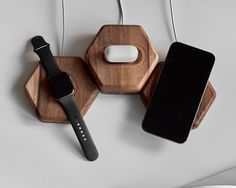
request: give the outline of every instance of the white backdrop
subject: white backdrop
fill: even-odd
[[[236,68],[236,10],[236,0],[173,0],[176,26],[179,41],[213,52],[216,57],[216,62],[210,79],[217,93],[217,98],[199,129],[192,131],[188,140],[185,144],[179,145],[159,138],[146,133],[142,130],[141,125],[145,110],[138,96],[133,95],[110,95],[100,94],[86,114],[85,119],[100,153],[99,159],[94,162],[87,162],[78,150],[79,146],[70,126],[55,124],[44,124],[37,119],[23,92],[23,85],[33,69],[37,64],[38,58],[33,52],[29,40],[35,35],[41,34],[51,45],[53,53],[57,55],[60,47],[61,29],[61,4],[59,0],[20,0],[0,0],[0,28],[1,40],[0,51],[1,73],[0,96],[1,100],[0,111],[1,115],[0,132],[0,187],[16,188],[27,187],[41,188],[46,187],[54,187],[61,188],[65,187],[130,188],[178,187],[221,170],[236,166],[236,128],[235,124]],[[66,19],[67,27],[65,51],[66,56],[82,56],[96,33],[103,24],[117,24],[119,14],[116,0],[66,0]],[[163,60],[173,39],[170,18],[168,0],[123,0],[125,15],[125,23],[142,25],[146,31]]]

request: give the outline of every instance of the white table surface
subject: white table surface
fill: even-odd
[[[1,103],[0,108],[1,117],[0,130],[0,187],[15,188],[49,188],[53,187],[62,188],[67,187],[96,188],[134,188],[179,187],[225,169],[236,166],[236,127],[235,123],[236,69],[236,0],[173,0],[176,26],[179,41],[213,52],[216,57],[215,66],[211,75],[210,79],[217,93],[217,98],[201,125],[199,129],[192,131],[188,140],[185,144],[181,145],[164,140],[146,133],[142,130],[141,125],[145,110],[138,95],[110,95],[100,94],[86,114],[85,119],[98,148],[100,155],[98,160],[94,162],[88,162],[82,156],[75,136],[70,126],[55,124],[44,124],[38,120],[24,94],[23,85],[33,69],[37,64],[38,58],[33,52],[29,40],[35,35],[41,34],[51,45],[53,53],[57,55],[60,47],[61,31],[61,17],[60,0],[20,0],[0,0],[0,31],[1,37],[0,54],[1,70],[0,98]],[[65,51],[65,56],[82,56],[96,33],[103,24],[117,24],[119,14],[116,0],[65,0],[67,29]],[[143,26],[163,60],[173,39],[168,2],[167,0],[123,0],[125,15],[125,24],[139,24]]]

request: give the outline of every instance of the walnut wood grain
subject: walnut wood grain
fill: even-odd
[[[216,97],[216,93],[210,82],[209,81],[199,107],[195,120],[193,125],[193,129],[198,128],[200,124]],[[145,106],[147,107],[149,102],[150,101],[155,88],[160,76],[161,72],[163,68],[164,63],[163,62],[159,62],[147,82],[143,88],[140,94],[140,96]]]
[[[44,70],[42,66],[38,65],[30,77],[25,84],[25,91],[26,95],[30,101],[38,116],[41,121],[46,122],[67,122],[68,120],[63,110],[56,100],[52,96],[48,87],[46,75]],[[69,74],[75,89],[75,97],[79,108],[82,115],[84,115],[87,111],[95,99],[98,93],[98,89],[95,83],[91,80],[91,76],[86,67],[85,62],[81,58],[77,57],[56,57],[56,61],[61,70],[66,72]]]
[[[135,25],[105,25],[100,29],[95,38],[87,50],[85,54],[85,60],[88,66],[96,81],[101,92],[108,93],[138,93],[142,88],[149,77],[151,73],[154,69],[158,61],[158,55],[145,32],[141,26]],[[113,64],[106,61],[104,57],[104,49],[110,45],[133,45],[137,47],[139,52],[138,59],[134,62],[129,64],[119,63]]]

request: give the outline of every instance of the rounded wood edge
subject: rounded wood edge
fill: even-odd
[[[24,88],[24,92],[27,98],[31,104],[31,105],[35,111],[37,108],[37,101],[34,102],[34,101],[31,96],[29,92],[30,88],[29,88],[30,86],[29,85],[33,75],[38,71],[40,71],[40,65],[38,64],[32,71],[29,77],[25,82],[23,86]],[[38,92],[35,93],[37,94],[36,98],[38,98]],[[37,87],[37,91],[39,88],[40,87]],[[38,80],[40,79],[39,77]],[[39,76],[40,78],[40,75]]]
[[[195,129],[199,127],[202,121],[206,115],[212,105],[216,98],[216,92],[211,83],[209,81],[208,83],[208,87],[211,89],[212,95],[209,101],[205,107],[203,111],[199,117],[197,121],[195,121],[192,129],[194,130]]]
[[[84,107],[81,111],[81,115],[84,116],[86,114],[90,107],[90,104],[88,103],[93,103],[94,102],[96,98],[99,93],[99,91],[97,88],[96,91],[94,91],[92,95],[88,98],[88,101],[87,99],[84,105]]]

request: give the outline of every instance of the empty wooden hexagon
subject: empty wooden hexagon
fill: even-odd
[[[198,128],[200,124],[216,97],[216,93],[210,82],[208,82],[208,83],[199,108],[196,116],[195,121],[193,125],[193,129],[196,128]],[[142,90],[140,94],[142,100],[145,106],[147,107],[149,102],[150,101],[155,88],[160,76],[164,64],[162,61],[160,64],[159,62],[148,80]]]
[[[148,37],[142,27],[137,25],[104,25],[99,31],[91,44],[87,50],[85,54],[85,60],[97,83],[100,90],[105,93],[138,93],[142,88],[147,80],[154,69],[158,61],[158,55],[156,51],[152,45]],[[104,56],[104,49],[110,45],[133,45],[138,49],[139,53],[137,60],[134,62],[129,64],[121,63],[112,64],[107,61]]]
[[[58,103],[52,96],[48,87],[46,75],[44,70],[42,66],[38,65],[30,77],[25,84],[25,92],[28,98],[32,104],[40,120],[44,122],[67,122],[68,120],[62,108]],[[90,73],[87,71],[85,63],[81,58],[77,57],[55,57],[56,61],[61,70],[68,73],[70,76],[75,89],[75,97],[82,116],[85,114],[96,97],[98,93],[98,89],[95,83],[91,79]]]

